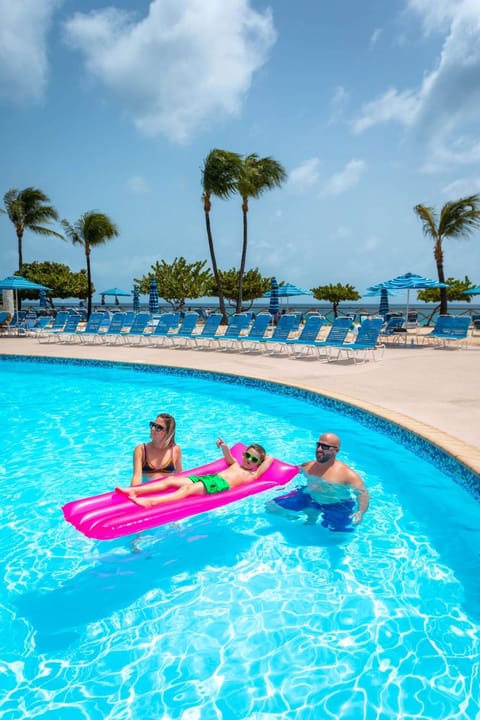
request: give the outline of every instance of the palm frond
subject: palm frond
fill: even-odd
[[[214,195],[222,199],[229,199],[236,191],[237,187],[236,182],[239,170],[241,159],[237,153],[217,149],[213,149],[205,159],[202,170],[202,186],[204,191],[204,195],[208,197]]]
[[[452,202],[448,202],[442,207],[438,231],[442,236],[449,237],[459,237],[471,235],[476,229],[480,228],[480,195],[472,195]]]
[[[437,217],[434,208],[419,204],[414,207],[414,211],[421,220],[423,232],[426,236],[429,236],[435,239],[437,238]]]

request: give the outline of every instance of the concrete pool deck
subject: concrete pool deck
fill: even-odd
[[[162,365],[205,370],[248,376],[301,387],[348,402],[400,424],[443,448],[480,475],[480,345],[476,344],[466,348],[436,348],[425,345],[386,347],[382,362],[355,363],[348,361],[327,363],[312,359],[299,359],[232,352],[84,344],[40,343],[36,337],[0,337],[0,354],[14,354],[47,357],[77,358]],[[329,428],[318,428],[319,433]]]

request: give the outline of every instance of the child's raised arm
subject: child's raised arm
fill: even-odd
[[[235,463],[235,459],[232,455],[228,446],[223,439],[219,437],[216,442],[217,447],[221,449],[225,460],[229,466]]]

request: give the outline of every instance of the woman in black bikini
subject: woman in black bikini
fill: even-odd
[[[178,473],[182,471],[181,448],[175,443],[175,435],[176,425],[174,417],[166,413],[162,413],[157,416],[155,420],[150,422],[150,442],[138,445],[135,449],[133,455],[133,474],[130,486],[141,485],[143,476],[149,480],[163,477],[173,473]]]

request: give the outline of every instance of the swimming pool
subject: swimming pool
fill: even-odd
[[[189,720],[247,720],[339,718],[344,720],[474,718],[479,712],[480,533],[474,477],[408,434],[340,405],[296,391],[198,373],[96,363],[34,362],[24,358],[2,361],[2,516],[0,550],[5,580],[0,600],[0,711],[13,720],[28,717],[103,720],[158,718]],[[272,517],[263,512],[267,494],[134,537],[105,543],[88,540],[63,521],[60,508],[64,502],[129,482],[132,446],[148,437],[147,422],[160,410],[175,414],[186,467],[216,456],[214,441],[220,431],[229,442],[258,440],[284,461],[298,462],[311,458],[319,433],[327,428],[343,437],[342,458],[364,477],[372,497],[371,507],[359,529],[341,542],[322,528]]]

